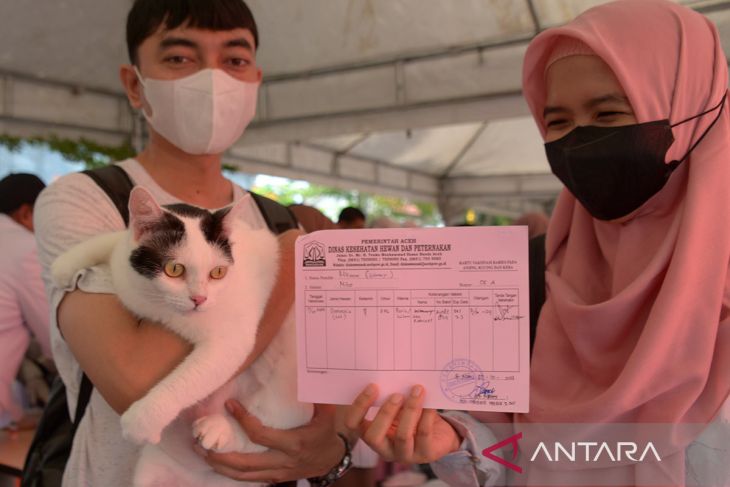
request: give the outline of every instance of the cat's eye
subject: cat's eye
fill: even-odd
[[[226,275],[227,271],[227,267],[223,266],[216,266],[210,273],[210,277],[214,279],[221,279]]]
[[[174,261],[168,261],[165,265],[164,270],[165,274],[170,277],[176,278],[182,276],[184,273],[185,269],[184,265],[181,264]]]

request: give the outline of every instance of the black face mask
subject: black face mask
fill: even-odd
[[[545,144],[546,153],[552,171],[591,215],[600,220],[611,220],[625,216],[636,210],[663,188],[672,173],[706,135],[719,118],[725,99],[725,95],[718,105],[702,113],[671,125],[668,120],[613,127],[579,126],[560,139]],[[665,163],[665,156],[674,139],[672,132],[673,127],[704,115],[719,108],[718,114],[711,124],[681,159]]]

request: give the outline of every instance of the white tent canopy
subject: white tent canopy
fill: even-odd
[[[555,196],[561,185],[549,172],[540,138],[520,94],[521,60],[528,42],[539,30],[566,22],[600,0],[457,0],[248,0],[259,24],[261,43],[257,58],[264,71],[264,82],[260,90],[257,119],[225,158],[245,172],[278,175],[346,188],[438,201],[447,222],[456,221],[467,207],[510,216],[547,205]],[[0,2],[0,41],[4,47],[0,56],[0,132],[15,135],[55,134],[66,137],[85,137],[110,145],[131,138],[138,140],[144,129],[139,116],[130,111],[118,81],[118,65],[127,61],[123,27],[130,0],[32,0]],[[730,1],[681,1],[711,18],[719,26],[727,52],[730,47]]]

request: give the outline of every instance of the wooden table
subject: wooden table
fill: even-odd
[[[27,430],[15,432],[10,432],[6,430],[0,430],[0,472],[18,477],[22,476],[22,471],[26,456],[31,444],[35,430]]]

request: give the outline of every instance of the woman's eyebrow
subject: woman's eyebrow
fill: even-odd
[[[567,113],[568,111],[566,108],[558,106],[546,106],[543,111],[543,118],[550,114],[559,113]]]
[[[594,108],[604,103],[617,103],[625,105],[630,108],[630,104],[627,97],[623,95],[613,93],[615,94],[608,94],[593,98],[587,101],[584,105],[588,109]]]
[[[618,103],[624,105],[628,108],[630,108],[630,104],[627,97],[623,95],[615,93],[612,93],[603,95],[589,99],[584,103],[584,107],[591,109],[596,107],[604,103]],[[569,111],[565,108],[560,106],[546,106],[543,111],[543,118],[550,114],[561,113],[566,113]]]

